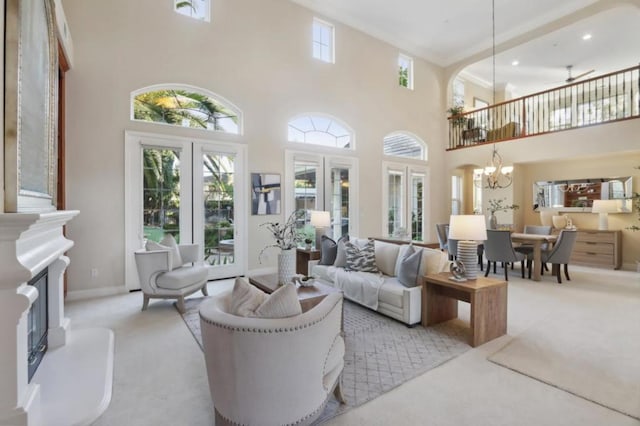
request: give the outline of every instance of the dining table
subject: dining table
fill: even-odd
[[[512,242],[529,244],[533,246],[533,263],[531,267],[533,268],[533,274],[532,279],[535,281],[541,281],[541,249],[543,243],[552,244],[557,240],[557,235],[551,235],[531,234],[523,233],[512,233],[511,238]]]

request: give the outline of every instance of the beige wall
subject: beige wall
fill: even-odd
[[[429,146],[430,200],[445,200],[449,192],[439,183],[446,174],[443,145],[446,120],[442,69],[420,60],[415,61],[415,91],[410,91],[397,86],[397,49],[345,26],[336,25],[336,65],[326,64],[311,58],[311,12],[288,1],[276,0],[213,0],[212,23],[202,23],[174,14],[169,1],[142,0],[130,1],[121,0],[105,1],[64,0],[63,4],[74,40],[74,68],[68,73],[67,174],[68,207],[82,212],[70,225],[67,232],[76,245],[70,252],[69,287],[71,291],[123,288],[124,267],[124,130],[133,130],[222,140],[227,138],[207,132],[131,122],[129,118],[130,92],[139,88],[157,83],[184,83],[211,90],[234,102],[244,112],[244,136],[232,139],[248,145],[248,171],[284,173],[284,148],[295,149],[300,147],[286,142],[286,123],[290,117],[303,112],[324,112],[338,117],[355,130],[360,177],[359,229],[362,236],[379,235],[382,225],[381,198],[382,138],[391,131],[408,130],[422,138]],[[256,261],[260,249],[269,242],[268,235],[257,225],[273,218],[248,216],[249,241],[247,254],[249,269],[264,267]],[[435,222],[447,218],[447,203],[432,201],[427,204],[427,229],[431,231]],[[89,271],[97,268],[100,274],[93,279]]]

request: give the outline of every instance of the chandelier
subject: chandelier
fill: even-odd
[[[505,188],[512,184],[512,178],[513,166],[504,166],[502,158],[494,145],[490,164],[483,169],[474,169],[474,181],[481,182],[481,176],[485,177],[484,181],[485,187],[490,189]]]

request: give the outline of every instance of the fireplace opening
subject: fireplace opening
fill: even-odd
[[[47,337],[48,327],[48,267],[43,270],[27,284],[34,286],[38,291],[38,296],[32,305],[28,315],[28,380],[30,382],[40,363],[47,349],[48,343]]]

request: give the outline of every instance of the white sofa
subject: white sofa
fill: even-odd
[[[421,303],[422,279],[419,279],[419,285],[412,287],[407,287],[398,281],[398,269],[408,247],[409,243],[395,243],[375,240],[375,261],[380,273],[350,272],[341,267],[329,265],[320,265],[317,260],[309,262],[310,275],[326,284],[343,289],[344,297],[368,307],[408,325],[413,325],[421,322]],[[420,265],[419,277],[433,273],[448,271],[449,267],[449,262],[445,253],[439,250],[421,246],[415,244],[413,248],[422,250],[422,259]],[[369,298],[363,301],[361,294],[363,287],[376,282],[381,284],[377,289],[377,300],[373,301]],[[357,245],[361,247],[366,243],[367,239],[350,239]]]

